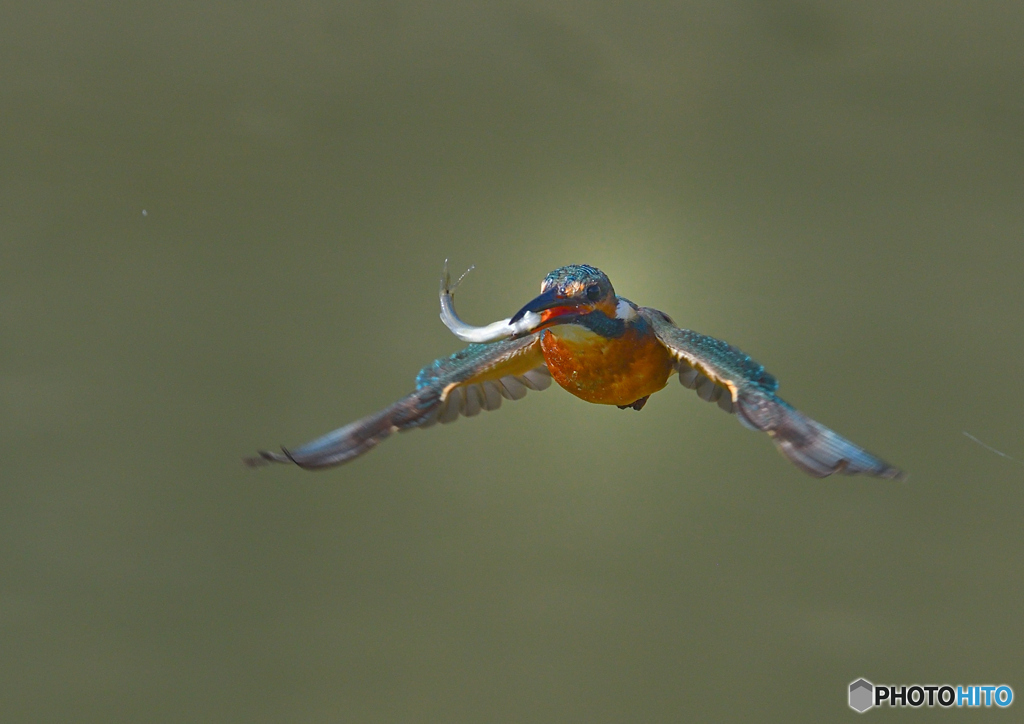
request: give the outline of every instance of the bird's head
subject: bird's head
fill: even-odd
[[[547,275],[541,285],[541,293],[528,303],[511,318],[510,322],[514,324],[523,318],[529,311],[540,315],[540,322],[529,331],[532,332],[559,324],[571,322],[576,318],[599,311],[610,317],[615,317],[617,301],[611,282],[603,272],[588,265],[571,265],[558,268]]]

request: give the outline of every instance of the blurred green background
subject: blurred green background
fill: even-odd
[[[1008,683],[1024,696],[1023,467],[968,440],[964,431],[1022,460],[1024,200],[1024,7],[1021,3],[760,1],[653,3],[171,2],[15,2],[0,6],[0,679],[0,708],[9,722],[517,722],[836,721],[848,718],[846,686],[858,676],[885,683]],[[640,413],[586,404],[556,388],[469,421],[397,437],[353,464],[316,475],[282,467],[249,472],[238,461],[259,447],[300,443],[398,399],[421,366],[460,347],[438,320],[437,279],[446,256],[456,269],[477,265],[458,295],[461,316],[479,325],[509,315],[535,294],[544,273],[566,263],[592,263],[607,272],[620,294],[746,349],[780,378],[785,399],[910,472],[909,483],[807,478],[773,451],[771,444],[673,382]]]

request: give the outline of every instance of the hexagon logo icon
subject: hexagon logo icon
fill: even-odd
[[[849,684],[849,706],[859,713],[863,713],[873,706],[873,684],[865,679],[859,679]]]

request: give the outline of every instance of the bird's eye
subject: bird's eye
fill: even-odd
[[[595,284],[587,287],[586,290],[586,296],[589,300],[593,301],[597,301],[601,296],[600,287]]]

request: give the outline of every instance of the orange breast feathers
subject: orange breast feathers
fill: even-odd
[[[662,389],[673,371],[673,361],[669,353],[653,334],[640,335],[633,329],[628,329],[622,337],[611,339],[605,338],[577,325],[560,325],[546,330],[542,336],[541,345],[547,367],[558,385],[587,402],[624,406]]]

